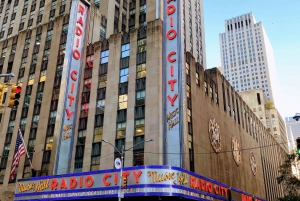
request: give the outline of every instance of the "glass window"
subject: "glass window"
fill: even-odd
[[[145,133],[145,120],[143,119],[138,119],[140,120],[136,120],[135,123],[135,135],[144,135]]]
[[[99,114],[103,114],[104,113],[105,105],[105,99],[101,100],[98,100],[97,103],[96,108],[97,106],[96,111],[97,109],[96,113]]]
[[[28,19],[33,19],[34,17],[35,12],[34,11],[30,13],[30,18]],[[25,17],[26,17],[26,16],[25,15]]]
[[[137,78],[141,78],[146,77],[146,64],[145,63],[137,65]]]
[[[105,50],[107,51],[102,51],[101,54],[101,64],[108,63],[109,50]]]
[[[125,58],[130,56],[130,44],[128,43],[129,44],[122,45],[121,50],[122,51],[121,54],[121,58]]]
[[[94,138],[93,142],[96,143],[97,142],[101,142],[102,141],[103,127],[96,127],[98,128],[94,128]]]
[[[44,10],[44,7],[41,7],[39,10],[39,15],[42,15]]]
[[[61,77],[62,76],[63,66],[64,65],[59,65],[58,67],[57,65],[57,70],[56,75],[57,77]]]
[[[147,48],[146,44],[147,42],[146,38],[144,39],[142,39],[138,41],[138,53],[145,52]]]
[[[12,54],[14,54],[16,50],[16,44],[14,44],[13,46],[12,44],[11,53]]]
[[[52,2],[51,7],[52,10],[56,8],[57,1],[53,1],[55,2]]]
[[[140,14],[145,14],[146,12],[146,4],[142,6],[140,6]]]
[[[53,136],[48,136],[46,139],[45,151],[46,150],[52,150],[53,138]]]
[[[107,75],[103,75],[105,76],[100,76],[99,79],[99,83],[98,88],[102,88],[106,87],[107,81]]]
[[[28,0],[26,0],[24,3],[24,8],[27,8],[28,6]]]
[[[100,160],[100,156],[92,156],[91,159],[91,171],[95,170],[99,170]]]
[[[28,85],[32,85],[34,82],[34,74],[30,74],[28,80]]]
[[[63,24],[62,35],[67,35],[68,31],[68,24],[64,25]]]
[[[46,49],[48,50],[44,50],[43,62],[45,60],[48,60],[50,52],[50,49]]]
[[[136,106],[140,105],[144,105],[145,103],[145,90],[141,91],[137,91],[136,94]]]
[[[128,81],[128,75],[129,71],[128,73],[129,69],[127,68],[123,68],[125,69],[121,69],[120,72],[120,83],[123,83]]]
[[[64,55],[65,54],[66,44],[61,44],[60,47],[59,51],[59,55]]]
[[[41,42],[41,34],[37,35],[36,36],[36,40],[35,42],[38,46]]]
[[[4,48],[3,47],[1,56],[4,57],[5,57],[7,49],[8,48]]]
[[[25,42],[24,49],[28,49],[30,44],[30,39],[31,38],[25,40]]]
[[[104,38],[106,38],[106,28],[102,26],[100,26],[100,36]]]
[[[46,42],[47,41],[53,40],[52,39],[53,30],[51,30],[47,32]]]
[[[119,95],[119,101],[118,99],[119,105],[118,109],[121,110],[122,109],[126,109],[127,108],[127,104],[128,96],[127,94],[122,94],[124,95]]]
[[[124,123],[118,123],[117,126],[117,139],[124,138],[126,137],[126,122],[122,122]]]

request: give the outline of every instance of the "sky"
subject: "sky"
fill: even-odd
[[[225,20],[247,13],[252,12],[257,22],[262,22],[271,44],[273,48],[278,79],[281,87],[281,101],[275,102],[277,108],[281,114],[282,118],[294,116],[296,112],[300,113],[300,0],[240,0],[203,0],[204,14],[205,39],[207,66],[209,68],[221,66],[219,39],[219,33],[225,32]]]

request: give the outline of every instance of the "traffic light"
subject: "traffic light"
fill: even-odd
[[[127,185],[127,177],[125,176],[126,177],[122,177],[123,181],[122,187],[125,188]]]
[[[18,99],[20,98],[20,94],[22,90],[22,87],[14,84],[12,85],[11,86],[11,90],[8,103],[8,107],[13,108],[14,106],[18,106],[19,105],[19,101]]]
[[[5,86],[2,82],[0,85],[0,106],[2,106],[3,99],[4,95],[5,91],[4,93]]]
[[[300,137],[298,137],[296,141],[297,145],[297,154],[300,155]]]

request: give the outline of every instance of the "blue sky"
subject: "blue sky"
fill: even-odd
[[[247,13],[252,12],[257,22],[262,22],[273,48],[276,64],[278,79],[281,86],[282,96],[282,101],[275,104],[283,118],[286,117],[294,116],[296,112],[300,112],[300,0],[247,0],[203,0],[206,49],[207,67],[208,68],[216,67],[221,65],[220,57],[219,34],[225,32],[224,23],[225,20]]]

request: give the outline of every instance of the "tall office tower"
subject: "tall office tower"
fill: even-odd
[[[220,44],[221,63],[224,68],[224,75],[229,82],[230,82],[237,92],[241,92],[258,88],[262,88],[268,99],[276,102],[280,99],[278,90],[280,89],[277,78],[274,56],[272,47],[262,23],[256,21],[252,13],[248,13],[225,21],[225,33],[219,34]]]
[[[289,143],[289,151],[291,152],[296,148],[295,143],[297,138],[300,137],[300,122],[299,120],[297,121],[291,117],[287,117],[285,118],[286,130],[287,134]],[[299,113],[298,114],[299,116]]]
[[[243,99],[252,109],[256,115],[265,126],[270,133],[271,133],[274,138],[285,151],[287,153],[289,152],[287,134],[284,121],[276,108],[272,105],[268,105],[268,101],[266,95],[264,94],[262,89],[254,89],[256,90],[252,90],[238,93],[240,94],[240,95]]]

